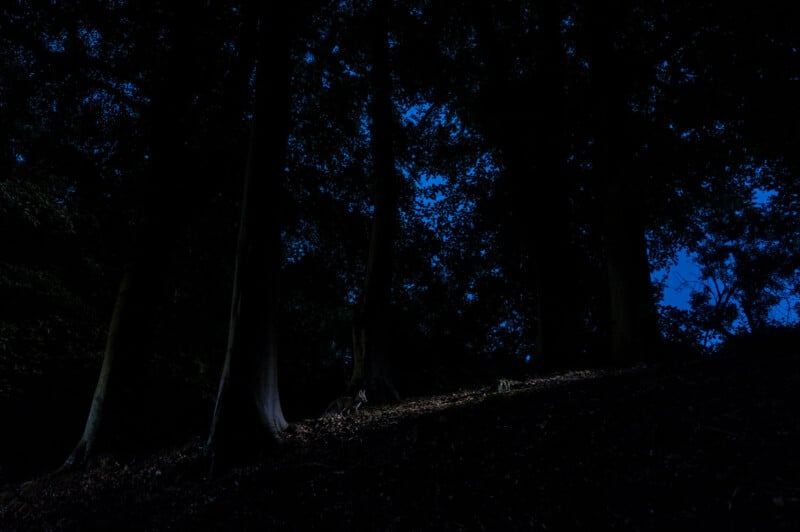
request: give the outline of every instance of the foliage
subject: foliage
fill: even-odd
[[[661,306],[661,336],[689,351],[706,352],[738,335],[796,326],[800,276],[800,189],[797,181],[800,110],[794,89],[800,72],[795,7],[772,1],[759,10],[709,0],[649,3],[613,2],[615,16],[600,29],[591,2],[557,1],[557,43],[546,41],[544,2],[418,2],[395,2],[388,17],[396,168],[402,178],[391,315],[394,368],[401,392],[416,394],[529,370],[541,323],[542,287],[579,295],[580,328],[570,332],[583,364],[606,362],[614,325],[610,312],[607,208],[615,193],[609,182],[624,174],[624,203],[639,215],[652,271],[665,267],[681,252],[694,256],[702,272],[688,309]],[[198,427],[213,398],[225,347],[241,186],[253,109],[256,2],[223,1],[180,4],[119,2],[6,2],[0,14],[0,180],[0,401],[29,398],[61,375],[78,376],[65,385],[62,414],[77,425],[86,408],[86,382],[96,373],[119,278],[144,212],[172,186],[180,189],[168,251],[158,258],[163,288],[154,299],[146,376],[158,391],[146,406],[158,412],[161,398],[178,406],[161,417],[162,427],[177,410]],[[292,43],[291,127],[280,210],[284,251],[281,287],[281,384],[289,417],[313,416],[344,384],[352,355],[351,318],[362,287],[369,247],[373,162],[369,146],[370,62],[367,51],[372,1],[301,2],[311,21]],[[191,34],[190,50],[179,62],[192,77],[167,121],[159,102],[168,84],[176,32]],[[614,115],[604,125],[598,95],[598,33],[609,44],[612,81],[606,86]],[[570,256],[541,245],[553,234],[568,235]],[[562,268],[543,282],[535,272],[551,256]],[[158,164],[163,150],[180,159],[171,176]],[[607,145],[610,174],[600,172],[598,146]],[[559,106],[547,100],[551,87],[558,87]],[[541,153],[555,137],[559,154]],[[568,212],[549,213],[553,205],[563,205]],[[43,398],[33,411],[46,412]],[[147,393],[133,386],[136,399]]]

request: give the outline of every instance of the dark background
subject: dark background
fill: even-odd
[[[390,305],[383,311],[395,386],[404,398],[543,371],[711,357],[749,345],[794,349],[798,282],[798,85],[800,78],[798,9],[783,1],[736,5],[713,1],[627,2],[445,1],[387,2],[388,67],[391,81],[393,159],[398,185]],[[133,454],[207,432],[226,344],[240,204],[254,102],[258,15],[257,2],[131,2],[7,2],[0,10],[0,339],[0,477],[15,480],[59,466],[80,434],[95,384],[119,281],[145,215],[159,213],[159,245],[147,249],[159,268],[151,280],[137,357],[118,386],[125,391],[112,417],[108,447]],[[352,359],[351,321],[362,291],[370,242],[374,192],[372,2],[322,2],[306,0],[278,13],[291,28],[290,134],[278,210],[283,248],[279,301],[280,370],[282,403],[289,421],[316,416],[347,386]],[[620,358],[614,349],[614,257],[625,257],[627,293],[653,315],[658,334]],[[661,272],[690,253],[699,275],[683,306],[661,297],[677,286]],[[542,324],[563,298],[581,317],[549,340],[547,366],[538,367]]]

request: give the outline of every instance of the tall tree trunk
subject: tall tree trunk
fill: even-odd
[[[577,292],[579,282],[578,253],[574,244],[573,217],[570,198],[571,182],[565,170],[564,99],[564,57],[561,29],[560,3],[553,0],[541,0],[536,5],[539,21],[539,29],[534,35],[534,52],[538,54],[539,65],[534,96],[538,103],[536,123],[533,127],[534,178],[539,182],[539,188],[526,212],[531,213],[528,220],[533,258],[532,284],[535,288],[538,307],[538,327],[533,364],[541,368],[566,367],[574,364],[581,351],[580,339],[584,328],[583,314],[584,306]]]
[[[374,164],[374,210],[365,283],[359,306],[356,310],[353,322],[354,369],[348,389],[352,392],[365,387],[371,401],[394,401],[400,399],[390,379],[389,366],[390,302],[393,252],[397,222],[398,198],[398,177],[395,167],[392,143],[392,94],[389,64],[388,21],[388,0],[376,0],[373,13],[373,65],[372,76],[373,96],[371,109],[372,119],[371,135]]]
[[[569,180],[564,167],[564,140],[563,53],[560,32],[561,16],[559,2],[541,1],[535,5],[539,26],[532,34],[528,52],[537,59],[536,79],[532,81],[514,81],[513,52],[502,39],[489,3],[476,2],[479,41],[487,60],[488,81],[481,97],[489,111],[488,132],[502,150],[509,209],[506,237],[521,255],[522,275],[535,303],[535,350],[533,362],[540,370],[571,365],[580,353],[580,339],[583,328],[583,305],[576,291],[578,254],[574,244]],[[536,183],[534,195],[529,193],[533,179]]]
[[[609,287],[611,334],[610,356],[612,362],[621,364],[651,356],[658,347],[660,338],[646,247],[645,230],[641,209],[644,191],[623,161],[635,156],[627,148],[625,125],[628,115],[625,100],[625,92],[632,77],[631,68],[632,61],[623,61],[620,52],[614,50],[613,40],[616,27],[614,23],[622,20],[624,13],[618,1],[608,5],[594,7],[592,21],[592,63],[594,143],[594,170],[604,190],[601,196],[604,202],[602,213],[603,243]]]
[[[290,50],[289,9],[282,3],[262,3],[256,78],[256,100],[244,186],[234,277],[228,344],[208,441],[208,448],[213,471],[216,465],[233,457],[246,458],[279,440],[281,432],[288,426],[281,409],[277,373],[277,356],[278,281],[281,263],[281,242],[278,210],[289,125],[291,61]]]
[[[659,348],[659,334],[643,225],[638,207],[639,198],[612,190],[605,206],[604,244],[610,294],[611,314],[611,354],[613,363],[623,363],[650,358],[656,354],[654,350]]]
[[[150,128],[152,141],[150,153],[151,167],[138,191],[141,210],[137,221],[109,326],[102,365],[82,436],[62,466],[62,470],[82,466],[96,451],[108,429],[112,417],[122,426],[127,424],[116,418],[130,419],[132,412],[142,402],[135,397],[122,397],[123,383],[131,383],[134,390],[146,390],[146,383],[134,382],[144,374],[148,349],[155,323],[154,310],[161,291],[163,278],[162,271],[168,261],[176,231],[185,210],[186,184],[190,178],[185,159],[186,154],[182,140],[186,134],[185,111],[194,82],[191,67],[193,26],[187,24],[186,18],[176,14],[174,19],[172,46],[163,65],[161,84],[153,99]]]

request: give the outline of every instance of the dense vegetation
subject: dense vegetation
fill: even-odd
[[[79,467],[102,450],[129,453],[185,442],[190,435],[210,435],[204,446],[215,465],[250,458],[278,440],[289,421],[318,416],[332,398],[364,388],[374,405],[540,371],[675,361],[776,338],[782,349],[793,342],[800,266],[800,149],[800,35],[796,29],[800,5],[769,0],[756,5],[711,1],[434,1],[344,0],[151,2],[106,1],[22,2],[0,6],[0,358],[0,479]],[[682,255],[694,256],[702,272],[687,309],[664,304],[661,273]]]

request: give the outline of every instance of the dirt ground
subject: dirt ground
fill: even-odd
[[[510,389],[499,392],[493,387],[411,399],[392,407],[365,409],[355,416],[301,421],[293,424],[282,447],[268,452],[258,463],[232,468],[209,480],[201,439],[148,456],[122,458],[105,455],[85,471],[0,486],[0,531],[294,530],[708,530],[800,531],[800,356],[745,356],[621,370],[575,372],[509,383]]]

